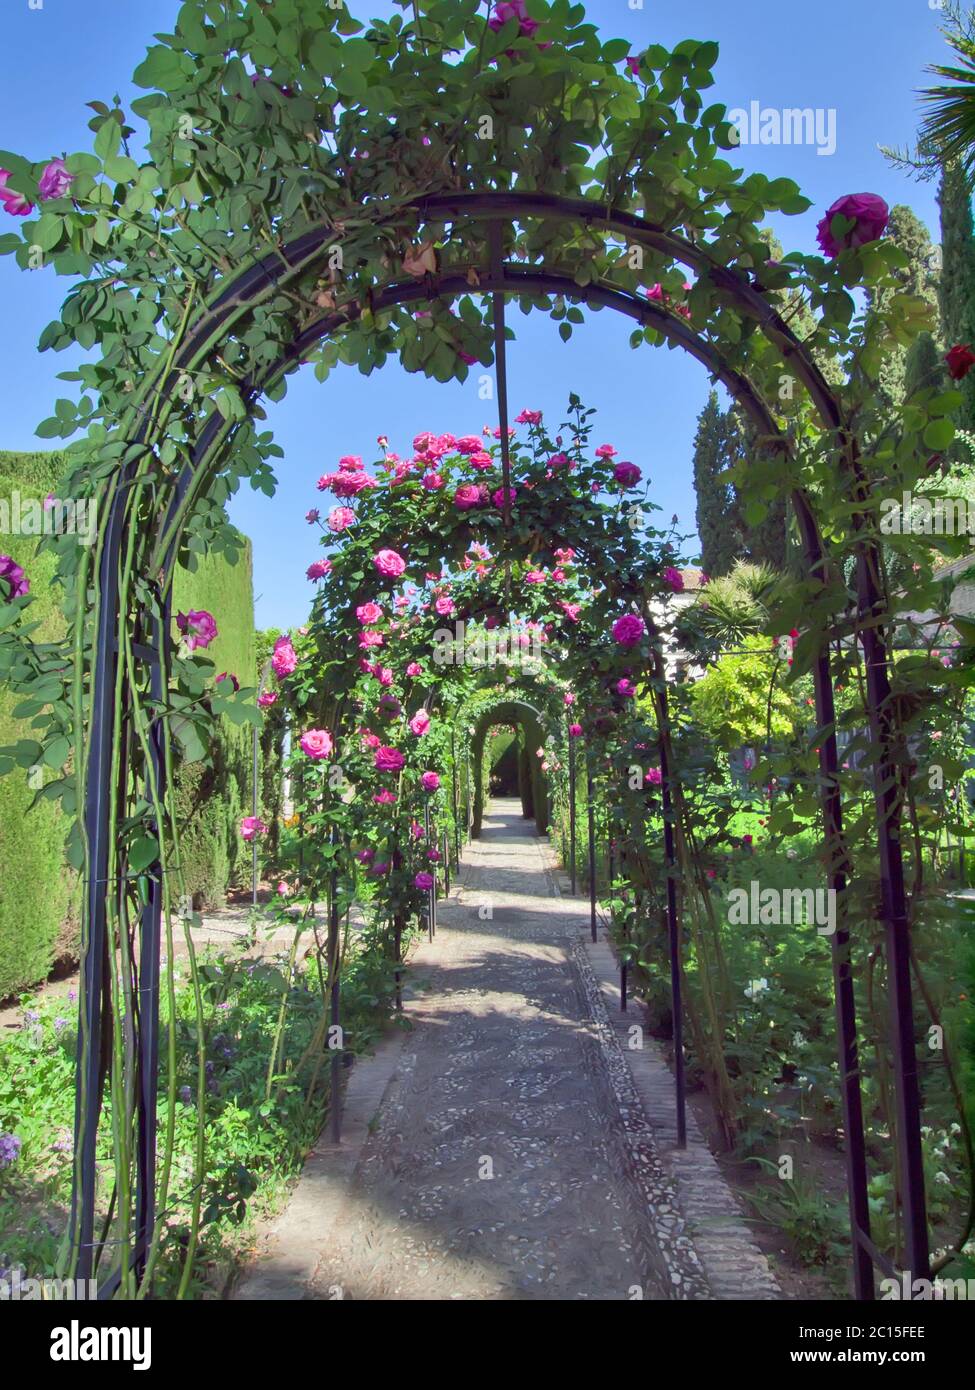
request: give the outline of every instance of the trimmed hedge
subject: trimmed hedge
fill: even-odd
[[[45,978],[54,959],[77,951],[79,902],[74,873],[65,865],[63,819],[58,803],[42,799],[27,813],[36,795],[26,770],[18,768],[0,779],[0,999]],[[0,553],[9,554],[26,569],[34,598],[30,619],[41,622],[40,637],[54,640],[63,629],[63,615],[51,579],[56,568],[53,555],[36,553],[36,537],[0,533]],[[64,467],[62,453],[13,453],[0,450],[0,496],[9,502],[15,492],[26,498],[41,499],[56,488]],[[28,722],[13,718],[16,699],[0,686],[0,745],[8,745],[33,734]],[[44,769],[44,781],[54,780],[55,772]]]
[[[211,907],[221,903],[228,889],[242,886],[250,871],[251,853],[238,834],[241,817],[250,814],[253,759],[253,729],[221,719],[221,737],[213,750],[213,767],[194,762],[177,770],[176,794],[182,826],[181,857],[187,892],[193,894],[195,907]],[[236,675],[241,686],[257,686],[257,661],[253,615],[252,548],[247,539],[235,566],[221,556],[200,556],[196,572],[178,570],[174,582],[174,610],[207,609],[217,621],[218,635],[206,652],[216,664],[216,674],[227,672]]]
[[[56,958],[77,955],[80,905],[76,876],[64,865],[64,821],[57,804],[43,800],[28,811],[35,796],[25,771],[18,769],[0,778],[0,1000],[44,979]],[[250,860],[238,833],[239,819],[250,810],[252,731],[223,719],[211,769],[200,764],[185,765],[177,772],[177,797],[187,822],[182,844],[187,887],[199,905],[211,906],[222,900],[227,889],[245,880]],[[247,540],[235,566],[222,557],[202,557],[195,572],[178,571],[173,582],[175,609],[205,608],[215,613],[219,634],[209,650],[218,672],[231,671],[246,686],[256,685],[251,546]],[[0,534],[0,553],[12,555],[27,571],[34,600],[30,613],[46,637],[55,638],[64,627],[57,591],[50,585],[55,566],[54,557],[37,553],[35,537]],[[56,490],[65,465],[62,452],[20,453],[0,451],[0,498],[42,498]],[[31,736],[29,725],[12,717],[16,701],[0,687],[0,746]]]

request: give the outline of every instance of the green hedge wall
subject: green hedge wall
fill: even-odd
[[[43,980],[56,958],[75,956],[78,946],[79,900],[75,875],[63,863],[64,825],[57,805],[43,800],[27,813],[35,794],[24,771],[18,769],[0,778],[0,1000]],[[239,818],[249,810],[252,746],[250,729],[223,722],[211,769],[199,764],[185,765],[177,773],[177,796],[186,820],[182,855],[188,886],[198,905],[213,906],[246,875],[250,863],[238,834]],[[242,685],[256,685],[251,546],[247,540],[235,566],[222,557],[203,557],[196,572],[178,571],[173,584],[176,609],[205,608],[214,613],[220,634],[209,650],[218,670],[235,673]],[[54,569],[53,557],[37,553],[35,537],[0,534],[0,553],[12,555],[27,570],[34,599],[30,614],[45,636],[56,637],[64,625],[56,590],[49,585]],[[56,489],[63,470],[63,453],[16,453],[0,451],[0,498],[42,498]],[[31,735],[28,725],[13,718],[16,701],[0,687],[0,746]]]
[[[213,767],[194,762],[179,769],[176,780],[177,802],[183,829],[181,840],[182,862],[187,891],[193,895],[195,907],[213,907],[221,902],[228,888],[241,887],[250,871],[251,854],[239,834],[240,817],[250,814],[253,758],[253,729],[221,719],[221,736],[213,752]],[[178,571],[174,582],[174,611],[205,608],[215,616],[219,634],[207,652],[216,665],[216,675],[226,671],[237,676],[241,686],[257,686],[257,664],[253,615],[252,550],[248,539],[235,566],[222,557],[202,556],[196,572]]]
[[[77,949],[79,903],[75,877],[63,860],[64,831],[59,805],[43,799],[27,814],[36,793],[28,784],[28,772],[19,768],[0,778],[0,999],[45,977],[56,957],[72,954]],[[57,593],[50,584],[56,566],[53,555],[36,555],[37,539],[31,536],[0,534],[0,553],[11,555],[26,569],[34,598],[30,618],[41,623],[39,638],[55,639],[64,628]],[[43,498],[56,487],[64,467],[62,453],[13,453],[0,451],[0,497],[10,500],[15,492],[23,498]],[[28,723],[12,717],[17,699],[0,686],[0,746],[33,736]],[[52,780],[56,773],[45,769],[45,780]]]

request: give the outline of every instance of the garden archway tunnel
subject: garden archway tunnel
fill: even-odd
[[[518,770],[519,793],[524,817],[535,821],[539,834],[546,834],[549,821],[548,791],[536,752],[543,745],[546,735],[544,716],[531,704],[518,699],[501,701],[483,711],[476,720],[471,743],[471,754],[474,782],[474,790],[471,831],[475,838],[480,836],[486,800],[484,747],[487,734],[493,725],[510,723],[520,727],[523,737],[519,745]]]

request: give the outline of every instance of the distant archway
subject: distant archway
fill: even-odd
[[[507,699],[489,707],[480,714],[474,727],[471,756],[473,769],[474,795],[472,815],[472,834],[475,838],[481,834],[485,799],[484,774],[484,744],[489,729],[499,723],[519,724],[524,731],[524,747],[520,756],[519,781],[523,817],[534,820],[540,835],[548,830],[550,810],[547,786],[535,750],[543,745],[546,736],[544,717],[534,706],[525,701]]]

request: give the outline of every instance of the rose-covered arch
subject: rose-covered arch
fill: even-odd
[[[893,284],[895,261],[871,208],[838,203],[819,229],[830,261],[796,255],[776,263],[757,227],[769,210],[798,214],[808,207],[791,181],[744,177],[720,156],[735,143],[722,108],[703,108],[716,46],[692,43],[632,56],[553,6],[539,42],[521,4],[502,6],[485,27],[471,2],[438,19],[435,39],[421,9],[412,27],[375,22],[364,39],[350,16],[301,0],[287,40],[261,5],[184,5],[175,35],[152,50],[137,79],[153,91],[136,113],[149,123],[149,159],[141,170],[127,152],[128,129],[121,111],[98,111],[95,155],[69,156],[53,179],[20,157],[4,155],[10,194],[46,202],[41,219],[1,246],[27,264],[38,246],[65,272],[86,275],[42,345],[101,344],[102,360],[76,373],[87,394],[46,423],[50,435],[88,429],[65,495],[97,500],[99,524],[94,558],[57,542],[72,627],[46,745],[69,740],[74,759],[62,782],[66,809],[85,806],[73,848],[87,878],[72,1267],[83,1274],[91,1265],[96,1130],[106,1076],[137,1137],[117,1155],[138,1274],[153,1240],[158,935],[178,904],[178,833],[166,787],[173,760],[232,698],[222,687],[211,700],[193,646],[192,613],[174,645],[169,600],[175,564],[209,545],[233,546],[222,505],[244,476],[269,490],[273,442],[253,424],[304,360],[324,376],[337,359],[371,370],[395,351],[407,367],[446,380],[480,361],[503,377],[504,301],[550,312],[568,337],[584,306],[615,309],[636,324],[632,340],[681,347],[724,384],[755,423],[763,451],[752,470],[768,488],[770,457],[791,497],[808,564],[801,659],[814,671],[823,823],[833,888],[847,889],[829,646],[848,618],[842,562],[856,559],[856,634],[865,655],[877,774],[883,908],[892,978],[899,1142],[909,1266],[916,1276],[927,1270],[905,899],[898,833],[898,730],[888,682],[889,603],[878,558],[875,506],[856,434],[857,395],[829,383],[819,362],[849,360],[853,339],[851,286]],[[625,526],[594,533],[578,507],[569,539],[607,593],[591,617],[643,621],[624,637],[655,691],[665,792],[678,802],[682,791],[667,770],[666,692],[646,600],[667,570],[664,556],[629,565]],[[350,729],[360,670],[344,675],[329,643],[350,633],[350,614],[392,592],[339,565],[326,573],[339,626],[317,616],[308,650],[294,653],[329,678],[299,691],[319,735]],[[858,1293],[872,1289],[854,1009],[846,917],[833,942]],[[518,555],[552,563],[554,533],[534,503],[511,498],[516,482],[502,448],[492,534],[505,542],[506,585]],[[134,1088],[102,978],[117,955],[150,1006],[136,1026]],[[24,691],[50,661],[25,637],[8,667]],[[492,122],[516,131],[500,158],[471,120],[474,90]],[[393,553],[403,569],[378,575],[390,582],[419,565],[417,531],[396,550],[395,527],[373,554]],[[867,336],[875,356],[910,317],[897,305]],[[904,454],[928,453],[923,410],[905,427]],[[802,340],[788,323],[797,295],[816,313]],[[811,500],[833,512],[825,548]],[[409,689],[430,710],[435,683]],[[138,933],[143,967],[133,968],[127,947]],[[575,83],[575,62],[586,62],[592,82]],[[123,1262],[122,1289],[133,1289],[133,1271]],[[27,600],[14,584],[14,619]],[[427,531],[440,544],[442,515]]]

